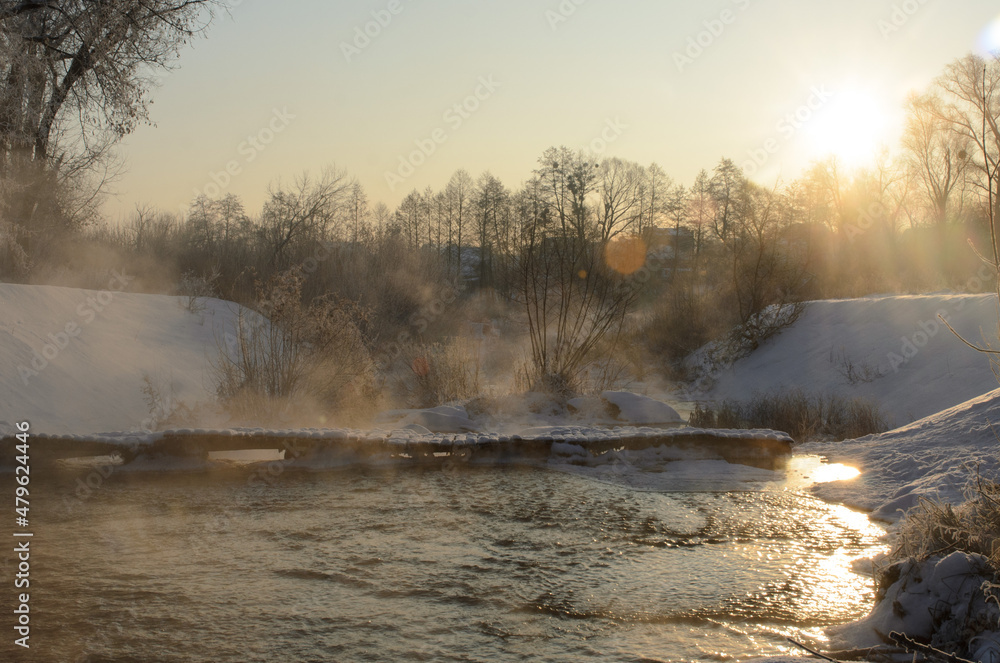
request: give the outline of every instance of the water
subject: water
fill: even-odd
[[[872,581],[851,571],[851,560],[878,550],[881,531],[864,516],[799,494],[794,483],[770,485],[766,491],[650,492],[565,473],[533,468],[463,469],[454,472],[356,469],[311,474],[286,472],[270,480],[247,482],[248,468],[224,473],[169,475],[116,473],[78,500],[71,476],[36,487],[32,507],[36,534],[32,544],[32,650],[18,660],[74,662],[303,661],[716,661],[790,651],[785,636],[809,640],[827,625],[860,617],[870,609]]]

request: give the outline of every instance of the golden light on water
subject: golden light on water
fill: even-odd
[[[811,478],[814,483],[827,483],[837,481],[844,481],[854,479],[862,473],[856,468],[842,464],[823,464],[817,467],[814,471]]]
[[[789,462],[787,475],[785,479],[784,488],[794,490],[803,490],[814,484],[827,483],[838,481],[850,481],[861,475],[860,469],[840,463],[828,463],[820,456],[812,455],[792,456]]]
[[[605,261],[610,268],[623,275],[632,275],[645,265],[647,254],[647,246],[639,237],[627,237],[614,240],[607,245],[605,252]]]

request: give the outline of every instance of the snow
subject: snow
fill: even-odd
[[[643,395],[618,391],[606,391],[601,394],[601,398],[617,408],[617,420],[635,425],[658,425],[683,423],[679,414],[669,405],[661,401]]]
[[[816,392],[833,391],[847,396],[870,394],[880,399],[898,417],[924,413],[929,417],[884,435],[827,445],[811,444],[802,449],[863,470],[859,478],[814,487],[820,497],[871,510],[880,518],[893,518],[923,495],[958,500],[968,474],[955,457],[997,470],[997,443],[986,421],[1000,421],[1000,407],[995,396],[979,397],[997,385],[986,360],[932,322],[939,311],[972,338],[996,322],[993,296],[927,295],[812,302],[797,323],[718,376],[712,396],[745,398],[756,390],[796,386]],[[218,351],[218,339],[234,326],[240,307],[231,303],[206,298],[200,311],[185,310],[186,298],[131,293],[113,289],[102,292],[56,287],[0,284],[0,373],[6,377],[0,390],[0,426],[28,419],[34,432],[131,445],[149,444],[163,435],[140,433],[153,422],[142,392],[145,374],[174,402],[193,406],[213,399],[209,361]],[[620,436],[663,436],[682,419],[665,401],[627,392],[607,391],[599,396],[571,400],[569,412],[541,393],[512,397],[509,409],[493,417],[471,417],[462,405],[453,404],[424,410],[398,410],[382,413],[374,424],[382,433],[303,428],[279,433],[292,438],[381,437],[401,442],[443,435],[472,436],[484,441],[519,438],[570,436],[579,441],[601,442]],[[851,385],[844,374],[845,358],[870,370],[883,376]],[[199,429],[204,433],[245,436],[278,433],[256,429]],[[761,432],[713,431],[712,436],[750,439]],[[889,356],[892,352],[907,360],[892,371]],[[913,341],[914,355],[902,349],[904,336]],[[649,459],[629,459],[639,469]]]
[[[234,329],[239,310],[236,304],[215,299],[198,300],[205,307],[195,314],[183,308],[188,298],[130,293],[114,283],[106,292],[49,286],[0,284],[0,375],[4,376],[0,401],[0,431],[17,421],[29,420],[35,433],[81,433],[151,428],[150,411],[142,392],[144,375],[175,404],[183,402],[191,406],[210,399],[213,391],[209,361],[216,353],[226,331]]]
[[[889,578],[896,578],[884,592],[873,611],[864,619],[844,625],[826,629],[833,648],[862,648],[883,645],[891,632],[898,632],[946,651],[955,652],[960,647],[969,647],[977,660],[992,663],[1000,656],[1000,631],[995,630],[1000,619],[1000,606],[988,600],[982,589],[983,584],[991,580],[993,575],[985,557],[954,552],[945,557],[934,557],[921,562],[913,560],[898,563],[888,570]],[[958,656],[968,655],[958,650]]]
[[[866,397],[877,401],[896,426],[904,425],[997,389],[997,381],[984,356],[962,344],[937,318],[941,314],[969,341],[982,343],[984,336],[996,342],[997,314],[996,295],[937,295],[877,296],[855,299],[808,302],[798,322],[767,341],[747,357],[712,375],[703,392],[690,394],[692,400],[746,399],[755,394],[800,389],[809,394],[832,394],[847,398]],[[705,360],[703,350],[697,359]]]
[[[478,431],[479,427],[470,419],[464,407],[455,405],[447,405],[428,409],[394,410],[383,412],[376,416],[376,424],[390,424],[403,428],[408,428],[412,430],[424,429],[434,433],[457,433]],[[418,428],[409,428],[414,426]]]
[[[794,474],[726,463],[707,450],[681,444],[687,437],[705,435],[724,440],[789,439],[776,432],[684,429],[678,411],[662,400],[618,390],[570,401],[568,410],[541,393],[511,397],[510,411],[472,418],[462,405],[382,412],[371,430],[319,429],[195,428],[149,433],[156,423],[142,392],[146,375],[168,400],[167,407],[183,402],[192,407],[213,400],[210,362],[241,311],[237,304],[206,298],[196,313],[184,308],[188,298],[43,286],[0,284],[0,427],[0,434],[9,433],[15,421],[30,420],[33,435],[136,448],[176,435],[382,442],[385,450],[363,459],[346,444],[283,462],[306,469],[396,462],[413,444],[490,446],[513,441],[552,440],[550,455],[537,461],[548,468],[645,490],[749,490],[778,484]],[[978,341],[997,325],[995,296],[940,295],[886,296],[809,303],[799,321],[747,357],[716,373],[702,399],[747,399],[755,393],[798,388],[810,393],[874,398],[900,427],[886,433],[843,442],[809,443],[796,450],[861,470],[855,479],[802,485],[820,498],[868,510],[877,518],[895,520],[924,496],[959,502],[972,465],[988,473],[1000,473],[1000,444],[989,422],[1000,422],[1000,391],[986,359],[960,342],[936,318],[942,314],[968,339]],[[979,560],[957,553],[900,569],[900,580],[885,590],[887,597],[866,620],[834,629],[834,638],[856,647],[893,628],[917,635],[929,630],[929,608],[968,606]],[[223,451],[213,459],[140,457],[123,467],[131,471],[186,471],[241,458]],[[977,660],[1000,663],[1000,632],[982,631],[969,654]],[[657,445],[593,454],[584,447],[627,438]],[[908,618],[899,616],[893,606],[902,606]],[[779,656],[768,661],[803,660]]]
[[[922,497],[936,497],[956,503],[963,501],[962,491],[976,465],[987,475],[1000,472],[1000,445],[991,422],[1000,422],[1000,390],[996,390],[890,432],[848,441],[825,443],[810,443],[799,447],[797,451],[825,455],[829,460],[858,468],[862,474],[854,480],[828,483],[817,486],[812,490],[818,497],[871,511],[873,516],[887,520],[896,520]]]

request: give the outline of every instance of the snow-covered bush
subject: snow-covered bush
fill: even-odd
[[[890,565],[880,573],[876,593],[876,605],[870,614],[860,621],[829,629],[835,644],[856,647],[874,647],[891,642],[903,642],[893,634],[902,634],[911,642],[933,647],[937,650],[961,659],[995,663],[1000,659],[1000,609],[995,591],[996,567],[983,555],[956,551],[923,558],[910,558]]]
[[[977,468],[965,490],[965,502],[957,506],[943,502],[923,498],[918,505],[908,511],[900,529],[898,543],[893,555],[894,559],[925,558],[956,550],[981,555],[988,559],[996,571],[1000,572],[1000,484],[995,479],[983,477]]]
[[[983,476],[976,469],[965,491],[966,501],[958,505],[926,499],[908,511],[900,526],[895,547],[877,573],[876,606],[868,617],[858,622],[833,629],[831,634],[862,647],[886,640],[893,631],[964,659],[1000,663],[1000,507],[1000,482]]]
[[[197,313],[205,309],[205,303],[199,300],[216,296],[216,283],[220,277],[220,272],[214,268],[207,274],[197,274],[192,271],[185,272],[181,277],[177,290],[179,295],[185,297],[184,308],[190,312]]]

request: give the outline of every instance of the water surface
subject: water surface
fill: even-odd
[[[820,635],[823,626],[863,616],[871,606],[871,580],[852,571],[850,562],[879,548],[882,531],[862,515],[800,494],[801,481],[706,492],[647,490],[540,468],[462,468],[457,471],[356,469],[317,473],[285,471],[267,480],[248,481],[249,468],[223,472],[165,475],[117,471],[88,494],[70,476],[36,488],[31,655],[23,660],[116,662],[389,661],[716,661],[789,651],[785,636],[807,639]]]

